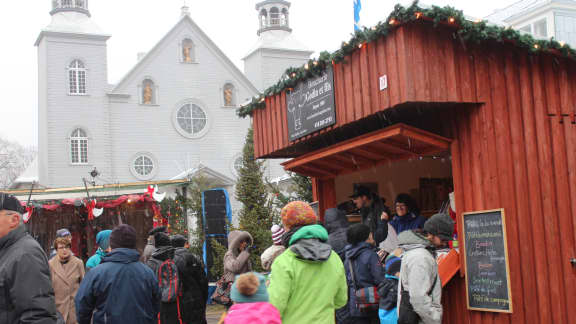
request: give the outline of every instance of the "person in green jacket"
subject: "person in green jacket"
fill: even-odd
[[[88,271],[101,263],[102,257],[106,256],[106,253],[110,252],[111,250],[109,242],[110,240],[111,230],[104,230],[99,232],[96,236],[96,241],[98,248],[94,255],[90,257],[86,263],[86,271]]]
[[[283,243],[287,250],[276,259],[272,266],[269,290],[270,301],[280,312],[283,324],[302,324],[306,323],[323,324],[335,324],[335,310],[345,306],[348,298],[346,277],[343,264],[339,256],[331,250],[331,246],[326,243],[328,239],[328,233],[322,226],[317,224],[317,219],[313,210],[307,203],[296,201],[288,204],[281,210],[282,222],[286,232],[283,238]]]

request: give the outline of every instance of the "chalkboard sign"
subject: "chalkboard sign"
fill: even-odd
[[[289,138],[292,141],[332,125],[336,123],[333,71],[331,67],[328,67],[321,76],[309,79],[299,83],[294,90],[288,93],[286,97],[287,113],[286,117],[288,126]]]
[[[512,313],[512,303],[509,270],[507,247],[506,230],[504,210],[479,211],[463,214],[465,264],[466,274],[467,303],[469,309],[474,310]]]

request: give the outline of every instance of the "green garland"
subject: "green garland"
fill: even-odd
[[[292,67],[287,69],[280,80],[274,85],[265,90],[261,95],[252,98],[251,102],[239,108],[236,113],[241,117],[251,116],[254,110],[266,108],[265,98],[271,96],[279,94],[284,90],[293,88],[300,82],[312,77],[319,76],[332,64],[341,62],[353,52],[363,45],[387,36],[390,31],[401,25],[420,20],[431,20],[436,28],[440,24],[454,25],[456,35],[464,41],[478,44],[489,41],[508,42],[531,53],[553,52],[567,58],[576,59],[576,51],[567,45],[553,39],[547,40],[536,40],[530,35],[521,33],[515,29],[492,25],[485,21],[470,21],[466,19],[462,11],[449,6],[443,7],[433,6],[429,8],[421,8],[416,0],[410,7],[404,7],[398,4],[386,20],[379,23],[371,28],[365,28],[354,33],[349,41],[343,42],[341,48],[333,53],[322,52],[317,60],[309,60],[303,67]]]

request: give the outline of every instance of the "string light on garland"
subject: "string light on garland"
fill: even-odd
[[[533,54],[548,52],[558,56],[576,60],[576,51],[564,42],[536,40],[531,36],[510,28],[492,25],[481,19],[477,19],[473,21],[467,20],[462,11],[457,10],[451,7],[439,7],[425,8],[419,7],[417,1],[407,8],[397,4],[392,13],[384,20],[375,26],[361,30],[355,32],[350,40],[342,42],[341,48],[332,53],[322,52],[318,59],[312,62],[314,66],[309,65],[298,68],[289,68],[277,83],[266,89],[263,93],[265,97],[277,95],[289,88],[294,88],[297,83],[318,75],[323,72],[326,68],[344,61],[346,57],[373,41],[387,37],[391,31],[401,25],[423,19],[434,22],[430,24],[435,28],[442,28],[442,21],[456,26],[454,33],[462,42],[480,44],[492,41],[508,41],[517,47]],[[250,102],[242,106],[237,110],[237,114],[241,117],[251,116],[255,109],[264,109],[267,105],[257,96]]]
[[[304,70],[309,70],[309,66],[307,62],[304,67],[306,69]]]

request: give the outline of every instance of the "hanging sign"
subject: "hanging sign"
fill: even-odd
[[[467,304],[469,309],[474,310],[512,313],[512,306],[510,276],[508,260],[506,231],[504,209],[463,213],[463,234],[465,261]]]
[[[332,125],[336,123],[335,103],[334,94],[334,81],[332,68],[328,67],[321,76],[309,79],[298,84],[293,91],[287,93],[286,99],[287,111],[287,121],[290,142]]]

